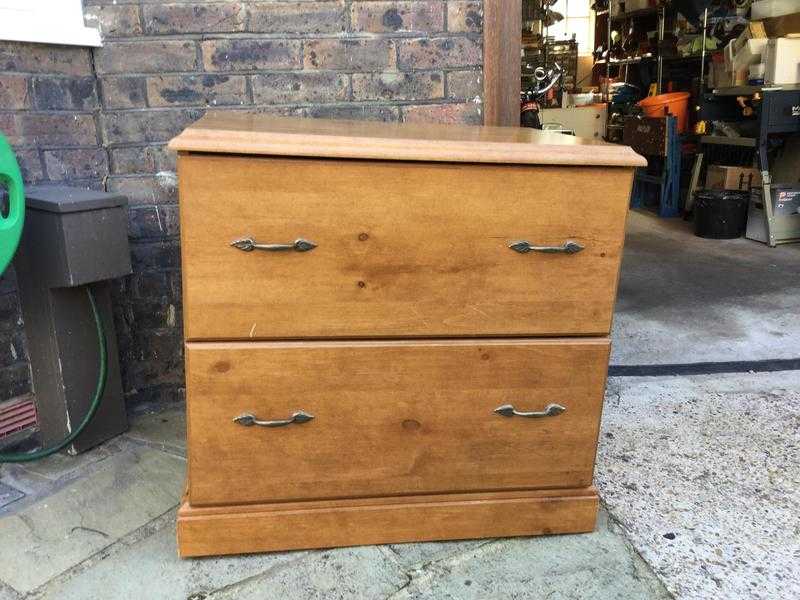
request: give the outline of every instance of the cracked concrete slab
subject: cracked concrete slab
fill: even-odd
[[[428,599],[433,600],[501,600],[543,598],[554,600],[583,598],[633,600],[665,600],[671,597],[604,512],[600,512],[597,531],[589,534],[496,540],[483,543],[464,553],[426,564],[410,572],[411,581],[405,588],[391,596],[392,600]]]
[[[0,579],[22,594],[33,590],[134,530],[167,511],[178,503],[183,485],[185,462],[180,458],[150,449],[141,448],[136,451],[120,453],[104,461],[101,467],[87,476],[77,480],[49,497],[11,516],[0,518],[0,540],[14,540],[14,544],[0,544]]]
[[[74,480],[85,477],[103,467],[103,462],[110,457],[127,450],[138,449],[140,445],[119,437],[76,457],[61,452],[36,462],[0,465],[0,483],[8,484],[24,492],[25,497],[5,507],[0,509],[0,517],[13,515],[68,486]]]
[[[1,509],[24,497],[25,493],[19,489],[1,481],[0,482],[0,509]]]
[[[35,502],[37,498],[54,493],[56,486],[53,481],[26,471],[21,465],[13,464],[2,464],[0,468],[0,482],[19,491],[24,495],[15,501],[0,507],[0,518],[13,514],[18,511]]]
[[[256,577],[208,596],[208,600],[284,600],[290,598],[301,598],[305,600],[334,600],[375,599],[386,598],[406,584],[408,580],[398,565],[384,554],[379,547],[367,547],[347,548],[313,552],[277,566],[261,576]]]
[[[470,540],[466,541],[442,542],[396,544],[383,546],[384,550],[391,553],[392,558],[405,569],[417,568],[424,564],[466,552],[480,544],[485,543],[485,540]]]
[[[120,452],[124,449],[117,438],[76,456],[69,455],[65,452],[55,454],[43,459],[33,462],[20,464],[22,468],[28,472],[53,481],[58,481],[71,476],[95,463],[102,461]]]
[[[88,598],[112,598],[116,600],[182,600],[188,598],[204,598],[213,591],[222,589],[257,576],[288,562],[301,560],[305,553],[271,554],[186,560],[178,558],[175,531],[175,516],[173,511],[155,533],[137,541],[102,560],[72,577],[66,577],[36,594],[36,600],[84,600]]]
[[[677,597],[688,599],[728,598],[747,599],[800,597],[800,450],[800,371],[774,373],[661,378],[611,378],[609,384],[600,443],[596,481],[604,502],[619,521],[637,549]]]
[[[156,408],[151,408],[145,412],[134,415],[131,419],[131,425],[129,431],[124,434],[127,438],[173,453],[185,456],[186,448],[186,411],[183,403]]]
[[[0,582],[0,600],[20,600],[20,596],[12,589],[1,581]]]

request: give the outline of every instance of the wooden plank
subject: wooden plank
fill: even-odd
[[[484,121],[486,125],[519,127],[520,113],[522,7],[521,0],[484,0],[484,96],[485,116]]]
[[[193,506],[285,501],[301,499],[344,498],[517,489],[584,487],[591,485],[609,350],[608,339],[566,340],[470,340],[355,342],[187,343],[187,396],[189,431],[189,499]],[[238,415],[251,414],[262,420],[286,419],[299,410],[315,416],[310,422],[277,428],[249,427],[233,422]],[[544,411],[549,404],[559,404],[567,410],[557,416],[538,418],[506,417],[493,412],[507,403],[522,411]]]
[[[643,155],[666,157],[668,140],[667,125],[667,119],[663,117],[647,117],[631,116],[624,118],[623,133],[623,139],[625,143],[630,145],[635,151]]]
[[[461,494],[397,499],[385,498],[318,503],[277,504],[200,509],[184,503],[178,512],[177,527],[179,554],[185,557],[375,544],[589,532],[595,527],[599,499],[593,487],[583,489],[499,494]]]
[[[626,147],[549,132],[517,127],[479,127],[462,125],[418,124],[286,118],[235,112],[211,113],[191,126],[169,143],[171,150],[196,152],[339,158],[449,162],[624,166],[641,166],[642,159]],[[519,89],[519,67],[515,78]]]
[[[347,337],[606,335],[610,329],[632,174],[627,168],[535,167],[240,157],[189,154],[179,158],[185,329],[187,339],[257,339]],[[288,243],[303,237],[319,245],[312,252],[244,252],[231,247],[231,241],[250,236],[260,243]],[[555,247],[572,240],[586,247],[577,254],[517,253],[508,246],[517,239]]]

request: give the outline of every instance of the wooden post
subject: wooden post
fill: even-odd
[[[519,100],[521,85],[521,41],[522,19],[522,0],[484,0],[484,79],[485,125],[506,126],[519,126]]]

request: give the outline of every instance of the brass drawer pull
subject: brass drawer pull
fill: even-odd
[[[312,250],[318,246],[313,242],[300,238],[289,244],[257,244],[253,238],[241,238],[230,243],[231,246],[246,252],[257,250],[272,252],[288,251],[305,252]]]
[[[278,427],[294,424],[301,424],[314,419],[314,416],[303,411],[299,411],[292,414],[289,419],[281,420],[258,420],[253,414],[245,413],[233,419],[234,422],[244,426]]]
[[[508,417],[519,416],[517,417],[534,418],[551,417],[558,416],[567,410],[564,406],[557,404],[550,404],[546,406],[544,411],[538,412],[522,412],[515,409],[513,405],[507,404],[508,405],[503,405],[495,409],[494,412],[503,416]]]
[[[552,253],[559,253],[574,254],[581,251],[585,248],[576,242],[569,240],[565,242],[562,246],[536,246],[527,241],[523,240],[510,243],[509,248],[519,253],[524,254],[531,252]]]

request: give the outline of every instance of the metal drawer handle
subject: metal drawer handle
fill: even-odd
[[[312,250],[318,246],[313,242],[300,238],[289,244],[257,244],[253,238],[241,238],[230,243],[231,246],[243,251],[248,252],[259,250],[272,252],[287,251],[306,252]]]
[[[503,416],[508,417],[519,416],[517,417],[533,418],[552,417],[557,416],[566,411],[566,407],[558,404],[550,404],[546,406],[544,411],[538,412],[522,412],[515,409],[513,405],[507,404],[508,405],[503,405],[495,409],[494,412]]]
[[[245,413],[233,419],[234,422],[244,426],[279,427],[294,424],[301,424],[314,419],[314,416],[303,411],[299,411],[292,414],[289,419],[281,420],[270,420],[266,421],[257,419],[253,414]]]
[[[559,253],[574,254],[581,251],[585,248],[576,242],[569,240],[565,242],[562,246],[536,246],[527,241],[523,240],[509,244],[509,248],[519,253],[524,254],[531,252],[552,253]]]

